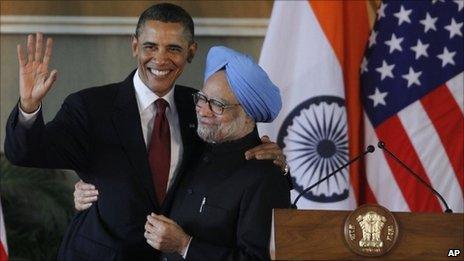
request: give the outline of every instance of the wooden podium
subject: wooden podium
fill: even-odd
[[[276,260],[285,260],[348,259],[354,260],[367,259],[397,259],[416,260],[429,259],[433,260],[442,259],[448,259],[449,249],[459,249],[461,253],[456,259],[464,259],[464,215],[451,213],[424,213],[392,212],[398,226],[398,234],[396,243],[392,246],[391,250],[381,257],[366,257],[358,255],[350,249],[345,239],[345,221],[352,211],[299,210],[291,209],[274,209],[273,216],[270,249],[271,259]]]

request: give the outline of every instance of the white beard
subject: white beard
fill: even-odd
[[[215,125],[210,125],[206,126],[201,124],[200,120],[201,116],[197,115],[198,119],[198,125],[197,132],[200,138],[204,141],[208,143],[220,143],[238,139],[241,138],[241,134],[242,134],[245,127],[246,115],[241,113],[236,119],[227,124]]]

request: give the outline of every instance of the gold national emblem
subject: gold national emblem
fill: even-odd
[[[381,256],[387,253],[395,245],[398,235],[398,225],[392,213],[383,207],[376,205],[362,205],[350,214],[345,222],[344,232],[346,241],[350,249],[356,253],[363,256]]]

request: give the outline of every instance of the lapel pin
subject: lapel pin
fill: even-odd
[[[203,197],[199,211],[199,213],[202,213],[203,209],[206,204],[207,197],[205,197],[207,196]]]

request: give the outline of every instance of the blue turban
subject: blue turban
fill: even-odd
[[[257,122],[271,122],[276,118],[282,106],[279,88],[273,84],[264,70],[260,66],[255,63],[251,57],[238,52],[229,48],[222,46],[215,46],[210,49],[207,56],[204,82],[206,82],[210,76],[222,69],[225,69],[228,82],[233,92],[247,114]]]

